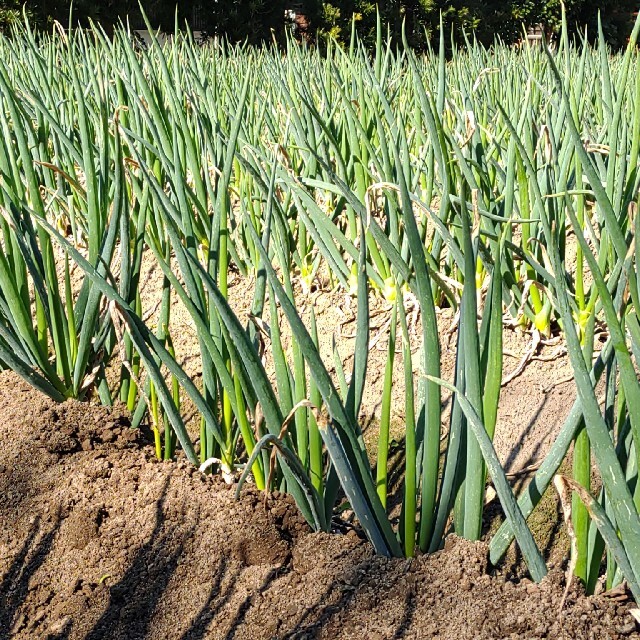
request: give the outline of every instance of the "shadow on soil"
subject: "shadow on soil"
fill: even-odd
[[[549,400],[549,394],[546,394],[539,403],[534,414],[523,431],[518,439],[513,445],[507,459],[504,464],[505,473],[509,473],[514,471],[513,466],[524,443],[530,436],[531,432],[535,426],[543,412]],[[521,465],[523,469],[530,465],[537,463],[546,438],[554,431],[555,425],[551,425],[545,434],[544,438],[540,438],[528,457]]]
[[[227,576],[229,569],[227,559],[222,559],[217,572],[213,578],[213,582],[207,599],[192,622],[188,630],[181,636],[181,640],[200,640],[206,638],[211,624],[234,595],[234,586],[242,571],[240,568],[234,568],[232,573]],[[247,613],[250,609],[254,596],[265,592],[281,571],[281,566],[271,571],[266,577],[258,590],[249,594],[239,606],[224,640],[231,640],[235,637],[243,622]],[[222,591],[222,585],[226,578],[229,586]]]
[[[173,540],[177,532],[177,527],[165,525],[164,501],[168,484],[168,479],[156,504],[156,520],[153,532],[143,546],[139,549],[122,579],[110,588],[109,603],[105,611],[87,635],[85,640],[105,640],[109,638],[144,638],[149,630],[159,601],[178,565],[178,561],[182,551],[182,544],[175,546]],[[193,531],[180,534],[183,543]],[[175,547],[171,553],[167,554],[165,549]]]
[[[30,580],[45,561],[51,550],[60,522],[58,517],[50,531],[41,532],[40,520],[36,519],[24,543],[0,583],[0,640],[9,640],[13,635],[16,626],[20,626],[19,609],[28,597]]]
[[[357,607],[356,617],[366,618],[366,610],[378,607],[375,603],[359,597],[356,605],[355,598],[358,592],[355,588],[345,589],[344,579],[359,561],[353,564],[349,562],[349,554],[345,553],[341,556],[346,559],[347,567],[344,573],[332,582],[322,594],[316,599],[316,603],[309,607],[295,624],[293,630],[279,633],[276,637],[282,640],[308,640],[318,637],[323,627],[329,626],[351,607]],[[416,606],[414,594],[409,590],[404,599],[403,613],[392,636],[393,640],[399,640],[405,637],[413,622]],[[387,585],[390,593],[394,593],[396,586],[396,580]],[[335,598],[336,591],[340,593],[339,598]],[[363,631],[364,638],[370,630]]]

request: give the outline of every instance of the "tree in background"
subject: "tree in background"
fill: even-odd
[[[0,0],[0,31],[5,31],[13,24],[23,20],[23,11],[27,16],[32,27],[39,28],[50,28],[53,21],[57,21],[65,27],[69,26],[70,13],[72,5],[71,0],[39,0],[35,1],[13,0]],[[85,23],[89,20],[101,23],[107,30],[117,23],[120,16],[125,17],[131,10],[132,3],[127,0],[102,0],[98,3],[93,0],[73,0],[73,20],[77,23]]]
[[[3,32],[7,30],[10,26],[18,22],[22,19],[23,13],[22,3],[17,0],[12,0],[5,2],[0,3],[0,31]],[[32,12],[28,12],[29,18],[32,22],[34,20]]]
[[[143,0],[142,4],[152,26],[167,31],[174,31],[176,11],[180,25],[187,21],[194,29],[225,35],[231,42],[246,41],[255,44],[275,38],[283,38],[287,0],[176,0]],[[71,0],[42,0],[22,2],[18,0],[0,0],[0,31],[6,31],[11,24],[22,20],[23,5],[32,27],[49,28],[54,20],[67,27],[69,23]],[[133,28],[145,29],[137,0],[73,0],[73,23],[85,24],[90,20],[99,23],[108,31],[121,20],[129,19]]]
[[[195,29],[223,35],[232,42],[247,41],[254,44],[283,38],[286,25],[285,12],[292,9],[304,16],[308,39],[321,41],[329,35],[343,42],[349,42],[353,24],[364,44],[371,45],[375,42],[377,10],[395,43],[401,42],[403,26],[409,43],[419,49],[425,49],[429,38],[435,44],[439,35],[439,22],[442,15],[448,45],[451,32],[459,38],[462,33],[472,34],[485,44],[491,44],[497,36],[508,43],[522,38],[523,28],[540,24],[549,32],[558,31],[561,19],[561,0],[370,0],[211,0],[177,0],[179,22],[187,21]],[[636,0],[565,0],[569,29],[575,33],[582,32],[586,24],[591,39],[597,35],[597,16],[601,12],[604,35],[613,47],[624,46],[632,25],[632,14],[637,8]],[[83,23],[90,19],[100,23],[107,30],[121,18],[132,16],[132,27],[143,28],[137,0],[74,0],[73,21]],[[25,7],[31,23],[40,27],[48,27],[54,19],[68,26],[70,0],[27,0]],[[143,0],[145,10],[153,26],[170,31],[174,28],[176,0]],[[23,17],[21,0],[0,0],[0,31]]]
[[[284,17],[286,8],[289,3],[284,0],[220,0],[216,2],[203,2],[202,8],[205,30],[210,32],[224,34],[231,42],[244,41],[255,44],[275,38],[281,39],[284,33],[285,23]]]
[[[498,37],[509,44],[522,38],[523,27],[542,25],[549,32],[556,32],[560,29],[562,11],[561,0],[500,0],[491,2],[478,0],[380,0],[378,5],[381,16],[393,39],[400,42],[403,25],[410,45],[420,49],[425,47],[429,38],[439,38],[439,24],[441,15],[447,35],[452,31],[459,36],[463,33],[472,34],[483,43],[490,44]],[[597,37],[597,19],[600,11],[605,37],[614,48],[625,44],[633,23],[632,16],[637,7],[636,0],[564,0],[570,32],[582,33],[587,25],[590,37]],[[376,20],[376,0],[331,0],[323,4],[319,35],[329,34],[343,40],[349,40],[353,20],[360,37],[370,45],[375,38]]]

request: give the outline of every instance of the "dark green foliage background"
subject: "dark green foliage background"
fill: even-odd
[[[500,0],[493,2],[474,0],[382,0],[377,3],[373,0],[333,0],[320,3],[320,30],[348,40],[351,30],[351,20],[355,16],[358,33],[366,40],[372,41],[375,33],[377,4],[384,22],[389,25],[393,36],[400,38],[403,21],[410,44],[423,49],[428,37],[439,34],[439,22],[441,14],[448,33],[452,29],[457,34],[473,32],[478,39],[486,44],[491,44],[497,36],[509,44],[521,38],[523,27],[541,24],[551,33],[559,31],[561,20],[561,0]],[[631,30],[634,12],[638,10],[640,4],[635,0],[564,0],[569,28],[574,33],[583,31],[586,26],[591,38],[597,35],[598,12],[602,16],[603,29],[609,43],[614,47],[623,46]]]
[[[442,15],[447,33],[472,33],[482,42],[490,44],[496,36],[509,43],[521,38],[522,28],[542,24],[549,33],[558,31],[561,19],[561,0],[497,0],[492,2],[476,0],[352,0],[305,0],[301,2],[290,0],[177,0],[178,15],[183,20],[198,16],[196,28],[226,36],[231,42],[246,41],[256,43],[283,38],[287,26],[284,17],[285,10],[296,5],[301,6],[310,23],[309,39],[320,42],[329,34],[344,42],[349,42],[353,23],[364,43],[371,44],[375,37],[377,8],[395,41],[400,41],[403,25],[410,44],[419,49],[425,48],[428,38],[439,33],[439,20]],[[596,36],[598,13],[602,16],[603,29],[608,42],[615,48],[624,45],[631,29],[633,14],[638,8],[638,0],[565,0],[567,18],[571,32],[582,32],[586,25],[590,37]],[[73,7],[74,22],[98,21],[108,30],[120,19],[130,14],[133,27],[142,27],[137,3],[129,0],[75,0]],[[70,0],[28,0],[24,6],[31,23],[39,27],[47,27],[54,20],[68,25]],[[176,0],[147,0],[143,4],[154,25],[170,30],[174,27]],[[0,30],[22,19],[23,4],[19,0],[0,0]],[[198,7],[194,14],[195,2]]]

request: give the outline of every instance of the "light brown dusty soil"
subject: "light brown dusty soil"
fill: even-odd
[[[571,366],[561,344],[546,345],[542,344],[521,374],[503,387],[495,436],[495,447],[508,472],[519,472],[541,461],[553,442],[575,398],[575,389],[571,376]],[[328,279],[319,275],[311,292],[304,294],[296,282],[296,303],[301,317],[308,323],[312,306],[317,320],[320,353],[330,373],[335,377],[333,342],[337,345],[347,376],[350,372],[355,344],[357,302],[340,289],[331,289]],[[391,314],[389,305],[372,293],[370,297],[371,334],[367,381],[364,391],[361,420],[367,444],[376,443],[388,342],[388,324]],[[197,381],[201,373],[200,350],[194,323],[174,292],[170,328],[177,358],[188,374]],[[143,258],[141,294],[143,317],[153,328],[161,301],[162,273],[150,255]],[[402,357],[398,340],[395,360],[391,412],[391,437],[400,441],[404,439],[404,385]],[[452,380],[455,364],[456,333],[450,308],[438,313],[442,355],[442,377]],[[253,300],[254,282],[234,272],[229,275],[229,302],[242,323],[247,324]],[[504,337],[505,352],[503,378],[507,378],[517,367],[532,341],[531,334],[505,328]],[[420,360],[417,348],[421,341],[420,316],[409,301],[406,306],[414,351],[414,372],[420,376]],[[285,320],[280,318],[283,346],[290,356],[291,341],[289,328]],[[266,341],[266,367],[268,372],[273,370]],[[265,307],[265,320],[270,323],[268,302]],[[448,424],[448,412],[444,411],[443,428]],[[447,400],[449,393],[443,391],[443,401]],[[187,400],[185,413],[190,416]]]
[[[338,638],[385,640],[402,638],[421,639],[579,638],[598,640],[639,637],[625,604],[603,596],[587,598],[572,588],[561,617],[558,612],[565,581],[559,567],[540,585],[487,572],[486,547],[450,538],[443,552],[409,561],[381,559],[352,529],[346,535],[311,534],[287,497],[274,495],[266,502],[249,488],[237,503],[230,488],[182,463],[158,463],[138,432],[129,431],[125,415],[87,404],[72,402],[56,406],[8,372],[0,377],[0,639],[214,639],[235,640]]]

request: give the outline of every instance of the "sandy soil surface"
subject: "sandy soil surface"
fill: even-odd
[[[0,565],[0,638],[97,639],[266,639],[341,638],[388,640],[399,638],[421,639],[580,638],[597,640],[640,637],[628,611],[629,601],[602,596],[586,598],[574,586],[560,615],[559,607],[565,585],[560,563],[540,586],[507,571],[489,572],[484,543],[469,543],[450,537],[443,552],[410,560],[389,560],[377,557],[353,528],[345,534],[312,534],[287,496],[272,494],[266,501],[250,488],[235,502],[233,490],[214,477],[205,477],[185,463],[158,463],[141,433],[129,430],[127,415],[84,403],[54,405],[9,372],[0,374]]]
[[[505,327],[503,380],[511,379],[502,388],[494,445],[508,473],[518,473],[540,462],[553,442],[575,399],[575,391],[570,363],[562,343],[552,339],[550,344],[540,343],[521,373],[512,378],[532,344],[532,334]],[[332,289],[327,278],[319,274],[310,292],[303,293],[296,284],[296,304],[302,318],[308,323],[312,306],[317,320],[320,353],[330,373],[335,377],[333,346],[335,341],[347,374],[351,369],[355,343],[357,302],[340,288]],[[376,442],[386,360],[391,309],[380,297],[372,293],[370,297],[371,334],[367,380],[362,403],[361,422],[368,444]],[[173,293],[170,328],[177,358],[188,374],[198,382],[201,373],[200,350],[194,323],[177,296]],[[144,256],[141,280],[142,316],[153,328],[160,304],[162,283],[162,273],[149,255]],[[399,339],[396,351],[391,409],[391,437],[404,440],[404,378]],[[455,364],[456,333],[454,319],[450,308],[438,311],[443,377],[452,380]],[[235,272],[229,275],[229,302],[243,324],[248,322],[253,299],[254,281]],[[421,341],[421,323],[418,311],[410,301],[405,305],[414,349],[414,372],[420,376],[418,346]],[[291,334],[285,319],[279,317],[283,346],[290,356]],[[448,392],[443,392],[444,409],[443,428],[448,424]],[[267,372],[274,371],[267,340],[265,355]],[[265,306],[264,320],[270,323],[268,302]]]

